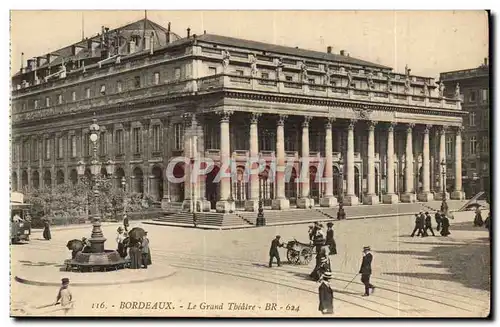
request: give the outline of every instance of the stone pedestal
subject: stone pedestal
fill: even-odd
[[[434,194],[429,192],[425,192],[427,193],[421,193],[417,195],[417,197],[418,201],[425,202],[429,202],[434,200]]]
[[[465,195],[463,191],[456,191],[452,192],[450,196],[452,198],[450,199],[457,200],[463,200],[465,199]]]
[[[382,200],[384,204],[394,204],[399,203],[399,199],[397,194],[393,193],[391,194],[384,194]]]
[[[196,208],[195,212],[210,211],[211,205],[209,201],[205,200],[196,200]],[[185,211],[192,212],[192,204],[191,199],[187,199],[183,201],[182,206],[182,210]]]
[[[274,199],[272,200],[272,204],[271,206],[273,210],[286,210],[290,208],[290,203],[288,199]]]
[[[297,199],[297,208],[308,209],[311,207],[314,207],[314,199],[306,198],[301,198]]]
[[[245,203],[245,211],[256,212],[258,211],[259,203],[259,201],[257,200],[246,200]]]
[[[200,199],[201,207],[203,212],[210,212],[211,208],[211,204],[210,201],[209,201],[205,199],[201,200]]]
[[[355,195],[345,195],[343,199],[343,205],[348,206],[354,206],[359,205],[359,198]]]
[[[162,198],[161,202],[161,206],[162,210],[166,210],[170,209],[170,198],[166,197],[165,197],[163,198]]]
[[[323,207],[333,207],[337,206],[338,203],[336,198],[332,196],[333,197],[325,197],[320,199],[320,206]]]
[[[368,194],[363,197],[363,203],[368,205],[372,205],[379,204],[379,199],[378,195],[374,194]]]
[[[442,201],[443,199],[443,193],[441,192],[436,192],[434,195],[434,199],[437,200]],[[450,199],[450,195],[447,191],[445,194],[446,201]]]
[[[403,193],[405,194],[401,194],[400,202],[401,201],[403,203],[412,203],[416,202],[416,195],[413,193]]]
[[[221,213],[225,213],[234,212],[235,210],[235,202],[230,202],[226,200],[227,201],[218,201],[216,204],[216,212]]]

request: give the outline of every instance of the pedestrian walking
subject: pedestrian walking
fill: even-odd
[[[425,227],[424,231],[428,236],[427,230],[431,230],[430,231],[432,234],[432,236],[435,236],[435,234],[432,227],[432,219],[429,213],[430,212],[425,212]]]
[[[474,223],[474,227],[479,227],[483,226],[484,223],[482,217],[480,208],[479,207],[476,209]]]
[[[361,281],[365,286],[365,292],[363,296],[369,296],[370,294],[369,290],[371,289],[373,295],[375,288],[375,286],[370,283],[370,277],[372,273],[372,269],[371,266],[373,259],[373,257],[371,253],[371,249],[368,245],[363,248],[363,257],[361,267],[359,271],[361,275]]]
[[[51,238],[50,224],[48,219],[45,218],[43,221],[44,221],[44,223],[43,238],[46,240],[50,240]]]
[[[126,253],[124,245],[124,240],[126,237],[124,230],[120,225],[117,230],[117,235],[116,239],[117,245],[117,252],[119,253],[120,257],[124,258],[126,257]]]
[[[487,217],[484,223],[485,228],[488,230],[490,242],[491,242],[491,223],[490,212],[489,212]]]
[[[447,236],[451,234],[449,231],[449,229],[450,225],[449,220],[446,214],[443,214],[441,220],[442,218],[442,224],[441,235],[446,237]]]
[[[327,225],[327,229],[326,240],[325,244],[329,247],[329,252],[330,256],[332,253],[333,255],[337,254],[336,241],[335,243],[334,236],[333,224],[332,222],[328,222]]]
[[[140,247],[141,246],[140,242],[136,241],[134,241],[130,246],[129,250],[130,262],[130,269],[140,269],[142,266],[142,255]]]
[[[435,214],[435,218],[437,225],[437,227],[436,228],[438,232],[441,230],[442,218],[442,216],[440,212],[438,211],[437,210]]]
[[[275,238],[275,239],[272,240],[269,252],[269,258],[270,256],[269,263],[269,267],[272,267],[273,258],[276,258],[278,267],[281,266],[280,258],[279,254],[278,247],[284,247],[284,243],[281,243],[280,240],[281,236],[279,235],[278,234]]]
[[[317,230],[316,228],[316,233],[314,237],[313,243],[316,247],[316,251],[317,255],[321,250],[321,247],[324,246],[326,241],[323,230],[323,225],[321,224],[319,224]]]
[[[147,232],[146,230],[145,234],[142,239],[141,246],[141,253],[142,261],[142,265],[146,270],[148,267],[148,265],[151,265],[151,258],[150,253],[149,240],[147,236]]]
[[[333,290],[329,282],[332,277],[331,272],[326,272],[321,276],[320,285],[318,289],[319,301],[319,311],[323,314],[334,314],[333,305]]]
[[[129,222],[128,216],[125,213],[123,216],[123,224],[125,232],[128,232]]]
[[[423,228],[423,224],[422,217],[419,215],[421,214],[415,214],[415,224],[414,229],[411,234],[411,237],[414,237],[416,232],[418,231],[417,236],[422,236],[423,238],[424,233]]]
[[[320,261],[315,268],[311,274],[309,275],[311,279],[318,281],[319,281],[322,275],[326,272],[331,272],[331,265],[330,260],[327,255],[323,257],[321,257]]]
[[[73,307],[73,301],[72,294],[69,289],[69,284],[70,282],[68,278],[62,278],[61,283],[62,281],[62,284],[58,292],[55,304],[60,304],[65,314],[66,316]]]

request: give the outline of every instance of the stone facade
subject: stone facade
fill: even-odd
[[[14,188],[53,185],[69,179],[77,183],[76,168],[79,161],[89,163],[91,154],[88,138],[88,128],[94,112],[102,128],[98,145],[99,161],[113,163],[117,187],[124,176],[133,191],[150,194],[158,200],[180,203],[187,209],[206,210],[210,208],[225,212],[237,209],[256,210],[260,195],[265,204],[279,210],[293,207],[334,206],[341,201],[347,205],[424,201],[429,201],[442,192],[442,175],[436,172],[436,161],[445,158],[443,132],[459,139],[464,114],[459,100],[444,97],[431,78],[396,73],[390,68],[342,55],[297,49],[207,34],[196,36],[189,36],[154,47],[144,40],[130,52],[123,52],[94,63],[81,62],[55,79],[34,83],[33,77],[40,68],[24,69],[13,77],[12,106],[13,138],[12,183]],[[165,175],[173,157],[210,158],[218,165],[214,171],[191,183],[170,183]],[[276,170],[269,166],[260,174],[252,174],[248,180],[240,178],[248,159],[256,157],[269,163],[276,162]],[[214,174],[230,159],[236,162],[234,177],[213,183]],[[189,172],[190,165],[176,164],[172,173],[177,178]],[[456,152],[461,153],[461,143],[457,141]],[[453,174],[461,176],[458,164]],[[318,173],[326,180],[316,182]],[[461,185],[456,185],[455,191],[461,191]]]

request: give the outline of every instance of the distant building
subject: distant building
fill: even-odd
[[[333,207],[341,198],[346,205],[424,201],[441,197],[441,174],[435,169],[445,156],[445,134],[460,141],[463,115],[459,99],[445,97],[432,78],[412,75],[408,67],[404,73],[393,72],[391,68],[351,57],[347,51],[333,53],[331,46],[321,52],[209,34],[195,35],[190,30],[182,37],[147,19],[112,30],[104,27],[99,35],[32,59],[12,79],[12,188],[50,186],[67,181],[78,182],[77,167],[88,166],[92,155],[89,128],[94,112],[101,128],[98,149],[99,162],[113,164],[116,188],[124,177],[130,191],[147,194],[164,203],[190,205],[192,198],[219,211],[231,211],[233,206],[256,211],[259,195],[277,210],[291,206],[308,207],[313,203]],[[197,136],[196,155],[211,158],[218,166],[197,183],[173,183],[166,181],[165,172],[171,158],[178,156],[193,157],[193,135]],[[258,156],[268,163],[275,157],[280,164],[286,160],[293,162],[288,180],[275,175],[270,164],[264,172],[248,181],[242,178],[248,158]],[[213,182],[221,162],[232,157],[237,163],[237,177]],[[326,159],[325,182],[316,182],[320,158]],[[463,197],[460,177],[450,194],[454,199]],[[186,167],[178,163],[172,173],[177,177],[183,177]],[[302,167],[299,158],[309,157],[309,167]],[[462,169],[457,165],[449,176],[461,175]],[[301,170],[304,181],[296,182]]]
[[[464,117],[462,145],[462,174],[464,191],[468,197],[472,196],[480,191],[485,191],[489,192],[491,180],[490,171],[490,132],[489,128],[490,120],[489,84],[490,78],[488,61],[485,57],[484,63],[476,68],[441,73],[439,79],[443,81],[446,88],[446,93],[451,96],[455,91],[457,83],[459,84],[460,93],[460,97],[462,101],[462,110],[468,112],[468,117]],[[453,158],[455,151],[452,138],[447,138],[447,143],[446,150],[447,158]]]

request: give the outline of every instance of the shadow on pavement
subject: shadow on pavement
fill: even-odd
[[[57,267],[62,268],[60,267],[65,267],[65,265],[59,263],[49,262],[36,262],[24,260],[19,260],[20,263],[25,266],[39,267],[50,266]]]
[[[427,261],[431,260],[440,262],[437,264],[423,263],[421,266],[446,269],[449,274],[443,273],[393,272],[384,273],[388,275],[434,280],[450,280],[459,282],[467,287],[491,291],[490,278],[490,243],[482,238],[470,243],[442,244],[438,244],[429,251],[413,251],[409,250],[399,251],[378,251],[376,252],[389,254],[408,255],[418,259]]]

